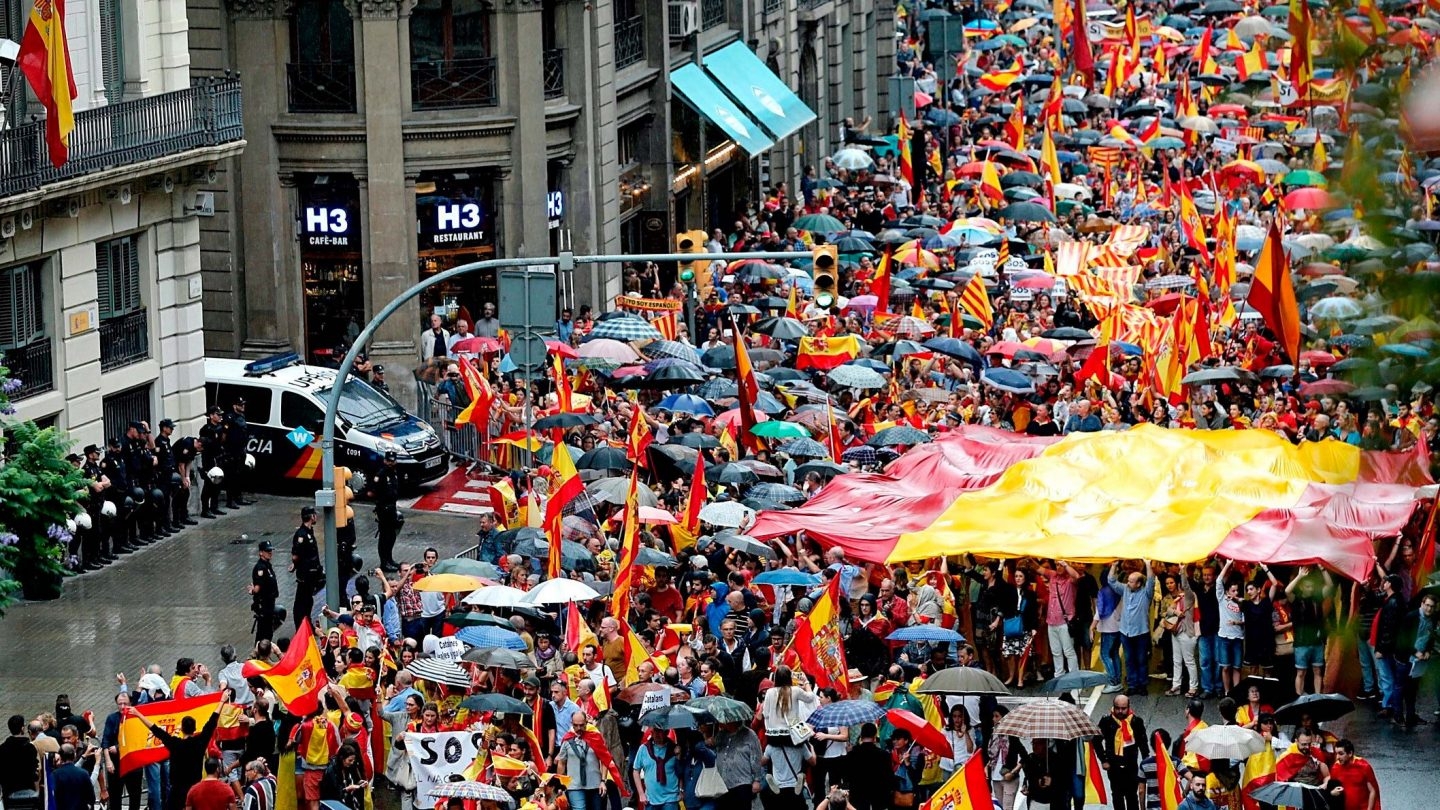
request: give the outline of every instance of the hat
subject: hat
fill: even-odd
[[[110,447],[117,448],[121,446],[121,442],[120,438],[111,436],[108,440],[108,446]]]
[[[77,463],[83,460],[81,457],[82,456],[72,453],[65,455],[65,461],[72,463]]]
[[[274,552],[274,545],[268,540],[262,540],[258,546],[258,551],[263,552]]]
[[[855,668],[848,669],[846,677],[848,682],[857,682],[866,680],[867,676],[862,672]]]
[[[92,443],[93,444],[86,445],[83,451],[84,454],[87,455],[94,453],[98,453],[102,452],[100,447]]]
[[[167,418],[162,420],[158,423],[158,427],[162,429],[167,428],[175,428],[175,422],[171,419]]]
[[[384,366],[380,364],[373,365],[371,370],[373,374],[383,374],[385,370]]]
[[[1310,400],[1305,403],[1305,407],[1308,409],[1318,409],[1322,406],[1318,401],[1314,400]]]
[[[237,397],[233,400],[232,405],[245,405],[246,401],[244,397]]]
[[[351,614],[345,613],[338,616],[336,620],[339,624],[346,625],[354,625],[354,618]]]
[[[693,568],[708,568],[708,560],[706,557],[699,555],[695,555],[690,558],[690,563]]]
[[[521,682],[521,685],[539,690],[541,685],[539,680],[533,676],[525,677]]]
[[[396,451],[392,450],[387,450],[384,455],[384,461],[395,461],[398,457]]]
[[[207,415],[214,414],[223,414],[223,409],[218,405],[212,405],[206,410]]]
[[[141,431],[146,430],[145,426],[141,421],[133,420],[128,423],[128,427],[132,429],[141,430]]]

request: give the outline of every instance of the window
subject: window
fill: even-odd
[[[295,5],[290,27],[292,61],[308,63],[335,63],[354,64],[354,52],[353,16],[343,0],[303,0]]]
[[[632,167],[640,163],[642,136],[650,121],[646,120],[629,124],[620,128],[618,134],[618,165],[622,168]]]
[[[0,101],[0,124],[14,127],[29,121],[26,114],[30,93],[28,84],[18,70],[12,70],[8,68],[0,69],[0,90],[4,91]],[[17,43],[21,42],[32,4],[23,0],[0,0],[0,39],[7,39]]]
[[[123,99],[125,79],[124,71],[123,0],[99,0],[102,71],[102,79],[107,103],[117,103]]]
[[[41,265],[37,263],[18,266],[0,270],[0,349],[12,349],[27,346],[44,336],[44,321],[41,309],[42,303]]]
[[[230,414],[232,404],[239,398],[246,399],[246,420],[251,424],[270,424],[272,392],[268,387],[229,383],[207,384],[207,406],[218,404],[226,414]]]
[[[101,321],[139,311],[144,307],[141,298],[141,279],[136,240],[135,236],[127,236],[96,244],[99,308]]]
[[[323,430],[323,411],[316,404],[306,397],[293,392],[285,392],[282,397],[282,401],[280,421],[281,425],[287,429],[302,426],[315,435],[320,435]],[[249,408],[247,401],[247,417]]]
[[[491,13],[481,0],[417,0],[411,16],[411,43],[412,61],[446,62],[490,56]]]
[[[106,397],[102,401],[103,424],[107,437],[122,437],[131,421],[147,421],[155,430],[155,422],[152,417],[151,392],[151,384],[146,384]]]

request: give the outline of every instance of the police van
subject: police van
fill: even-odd
[[[251,481],[319,482],[322,475],[321,437],[326,403],[338,373],[333,369],[303,364],[297,354],[289,353],[253,361],[216,358],[205,358],[207,406],[219,405],[228,416],[238,398],[245,400],[245,418],[249,427],[248,452],[257,459]],[[379,467],[386,451],[395,451],[402,484],[413,485],[431,481],[448,472],[447,455],[433,427],[403,409],[396,401],[353,374],[342,388],[336,430],[335,464],[369,474]]]

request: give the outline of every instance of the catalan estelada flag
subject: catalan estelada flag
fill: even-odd
[[[301,717],[309,716],[317,708],[322,691],[329,682],[308,618],[301,622],[283,658],[275,665],[256,659],[247,662],[242,669],[242,677],[249,678],[259,676],[264,678],[288,712]]]
[[[930,798],[921,805],[921,810],[991,810],[993,802],[983,757],[971,756]]]
[[[18,66],[46,111],[46,142],[52,164],[57,168],[68,161],[68,141],[74,126],[72,103],[78,94],[74,79],[65,26],[64,0],[35,0],[19,49]]]
[[[221,692],[196,697],[146,703],[134,707],[134,711],[150,720],[154,725],[172,734],[178,734],[184,717],[194,718],[197,728],[202,728],[221,707]],[[142,767],[168,760],[169,752],[139,718],[126,715],[122,717],[118,735],[119,764],[118,769],[121,776]]]

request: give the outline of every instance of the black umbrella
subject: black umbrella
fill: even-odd
[[[800,321],[787,317],[774,317],[764,319],[756,323],[751,327],[751,331],[770,336],[779,340],[796,340],[809,334],[809,330]]]
[[[1002,208],[997,212],[997,216],[1009,221],[1022,222],[1047,222],[1054,223],[1058,221],[1052,212],[1039,204],[1027,202],[1015,202]]]
[[[495,693],[483,693],[467,697],[461,703],[459,707],[479,712],[495,712],[507,714],[528,715],[533,715],[533,709],[520,700],[506,695]]]
[[[570,540],[563,540],[561,550],[561,565],[568,569],[593,569],[593,556],[585,546]],[[549,543],[543,537],[537,540],[533,540],[518,544],[514,548],[514,553],[536,559],[547,559],[549,554]]]
[[[1328,796],[1322,788],[1295,782],[1273,782],[1255,789],[1248,794],[1258,802],[1273,806],[1291,808],[1298,810],[1328,810],[1330,806]]]
[[[1095,337],[1085,330],[1073,327],[1059,327],[1043,331],[1041,336],[1045,338],[1060,340],[1089,340]]]
[[[1260,690],[1260,702],[1267,705],[1274,706],[1282,703],[1293,695],[1293,689],[1289,688],[1278,679],[1251,675],[1246,677],[1228,692],[1228,696],[1240,706],[1249,703],[1248,692],[1252,685]]]
[[[1300,723],[1303,716],[1308,716],[1312,722],[1319,723],[1332,721],[1353,712],[1355,707],[1353,701],[1343,695],[1332,693],[1306,694],[1292,702],[1277,709],[1274,714],[1278,724],[1287,725]]]
[[[631,464],[624,450],[607,446],[602,446],[583,454],[575,462],[577,469],[610,470],[629,471]]]
[[[544,533],[539,529],[531,527],[522,527],[498,532],[498,539],[503,546],[512,548],[521,543],[533,541],[545,542]]]
[[[713,449],[719,447],[718,438],[709,434],[694,432],[690,432],[671,438],[670,443],[696,449]]]
[[[681,704],[675,704],[666,706],[647,712],[641,716],[639,722],[642,727],[664,730],[683,729],[692,729],[697,727],[697,721],[696,714],[688,710]]]
[[[1189,385],[1213,384],[1220,382],[1232,382],[1255,383],[1257,379],[1253,372],[1237,367],[1231,366],[1224,366],[1215,368],[1205,368],[1188,374],[1181,379],[1182,384]]]
[[[541,418],[534,423],[534,429],[540,431],[558,428],[566,429],[576,427],[598,424],[600,420],[592,414],[572,413],[560,413]]]
[[[796,479],[800,479],[812,472],[819,474],[823,479],[850,472],[846,467],[827,460],[815,460],[799,466],[795,471]]]
[[[736,365],[735,351],[733,347],[728,345],[724,345],[705,351],[702,355],[702,361],[706,366],[719,369],[734,369]]]
[[[705,478],[710,484],[738,485],[749,484],[758,481],[758,477],[755,472],[744,466],[734,463],[727,463],[712,467],[706,471]]]

